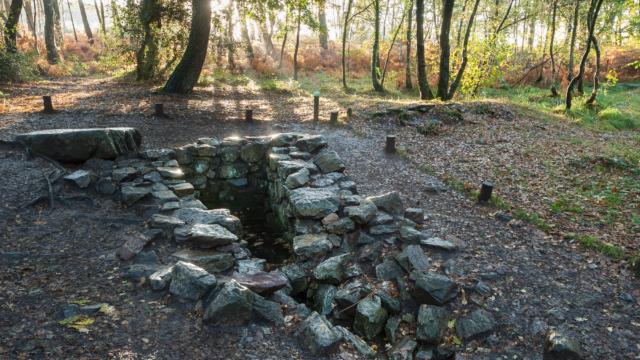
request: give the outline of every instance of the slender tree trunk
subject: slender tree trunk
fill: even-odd
[[[20,16],[21,10],[23,6],[23,0],[12,0],[7,18],[5,25],[4,34],[4,40],[5,46],[8,52],[12,53],[16,53],[17,51],[16,43],[17,39],[17,27]]]
[[[34,23],[33,10],[30,1],[24,1],[23,5],[27,20],[27,23],[30,31],[33,35],[35,32],[35,27]]]
[[[574,10],[573,14],[572,23],[571,39],[569,49],[569,55],[567,76],[569,81],[572,79],[574,70],[575,45],[576,41],[579,21],[579,16],[580,0],[575,0]]]
[[[591,106],[595,102],[599,88],[599,76],[601,57],[600,49],[596,38],[594,33],[591,38],[592,43],[596,56],[596,62],[593,77],[593,88],[590,97],[586,100],[585,104]]]
[[[440,36],[440,50],[441,48],[440,57],[439,75],[438,88],[438,97],[442,100],[448,100],[450,72],[450,36],[451,20],[453,13],[454,4],[455,0],[443,0],[443,9]]]
[[[404,22],[405,17],[406,15],[406,11],[403,11],[403,14],[401,19],[395,31],[388,49],[383,68],[382,72],[381,83],[381,87],[384,88],[384,84],[387,72],[387,69],[389,62],[392,50],[395,44],[397,37]]]
[[[325,10],[326,0],[318,0],[318,9],[319,31],[319,41],[320,47],[324,49],[328,49],[328,30],[326,18],[326,12]]]
[[[102,19],[102,29],[104,34],[106,34],[106,21],[104,8],[104,4],[102,0],[100,0],[100,15]]]
[[[297,22],[296,39],[295,44],[293,62],[294,60],[294,80],[298,80],[298,57],[299,45],[300,33],[301,25],[302,9],[298,8]]]
[[[47,54],[47,59],[50,64],[55,64],[59,63],[61,59],[56,45],[55,34],[55,19],[54,0],[43,0],[44,14],[45,19],[44,28],[45,42]]]
[[[288,36],[289,24],[289,12],[287,11],[286,13],[284,25],[284,33],[283,40],[281,46],[279,59],[278,68],[280,70],[283,64],[284,52]]]
[[[99,23],[99,31],[102,30],[104,34],[104,22],[101,16],[100,9],[96,0],[94,0],[94,6]]]
[[[64,36],[62,26],[62,18],[60,8],[60,4],[58,0],[53,0],[52,2],[54,14],[53,20],[54,24],[54,34],[57,48],[62,48],[64,40]]]
[[[348,37],[349,24],[353,2],[353,0],[347,0],[347,7],[344,19],[344,23],[342,37],[342,51],[341,55],[342,73],[342,80],[343,88],[346,92],[348,90],[347,79],[347,68],[346,53],[346,49]]]
[[[460,83],[467,65],[468,57],[468,44],[474,21],[480,1],[481,0],[476,0],[467,25],[463,42],[462,53],[462,59],[460,67],[450,87],[449,92],[448,98],[451,99],[455,94]]]
[[[468,0],[465,0],[463,4],[463,7],[460,16],[457,33],[456,38],[456,46],[459,46],[460,42],[464,17],[465,11],[467,6]]]
[[[234,54],[235,47],[233,35],[233,30],[234,26],[233,19],[233,1],[229,0],[229,2],[226,13],[227,19],[226,47],[227,49],[227,63],[230,69],[235,69]]]
[[[372,84],[374,90],[378,92],[383,92],[384,90],[379,80],[380,71],[379,64],[379,49],[380,27],[380,0],[373,0],[374,10],[374,36],[372,48],[371,68],[371,72]]]
[[[416,24],[417,28],[416,33],[416,49],[417,65],[418,85],[422,101],[423,100],[429,100],[434,98],[428,83],[425,58],[424,37],[424,0],[416,0]]]
[[[33,5],[34,26],[35,32],[34,31],[35,50],[38,55],[40,55],[40,50],[38,44],[38,4],[36,0],[33,0],[32,6]],[[30,0],[25,0],[28,1]]]
[[[78,0],[78,3],[82,20],[84,27],[85,33],[88,39],[90,45],[94,45],[94,40],[92,32],[87,16],[85,6],[83,0]]]
[[[252,63],[254,59],[254,53],[253,48],[249,34],[248,25],[247,26],[248,19],[245,8],[238,2],[236,2],[236,6],[238,13],[240,17],[240,22],[242,23],[241,28],[241,34],[245,49],[246,56],[250,63]]]
[[[551,64],[552,71],[551,80],[551,87],[550,89],[552,98],[559,96],[558,92],[556,88],[556,69],[554,51],[554,43],[556,27],[557,0],[553,1],[552,9],[551,30],[549,48]]]
[[[68,9],[69,11],[69,15],[72,26],[74,37],[74,38],[77,44],[78,40],[78,39],[75,25],[71,9],[69,0],[67,0]]]
[[[260,31],[262,36],[266,54],[274,59],[275,59],[276,51],[272,41],[271,35],[267,28],[266,20],[266,16],[260,23]]]
[[[211,26],[211,4],[210,0],[192,0],[192,17],[191,26],[188,44],[185,52],[181,60],[165,85],[164,90],[171,93],[180,93],[184,94],[192,91],[198,80],[206,58]]]
[[[158,0],[143,0],[139,14],[140,22],[142,25],[144,36],[141,44],[136,54],[137,70],[137,80],[150,80],[155,77],[159,63],[159,51],[156,34],[161,27],[161,6]]]
[[[405,90],[411,90],[413,89],[411,73],[411,58],[412,36],[412,22],[413,12],[414,0],[409,0],[407,16],[406,46],[405,72]]]

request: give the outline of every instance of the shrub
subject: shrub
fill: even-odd
[[[35,58],[30,54],[20,53],[20,52],[13,54],[0,49],[0,82],[16,82],[29,80],[35,78],[37,75],[37,68],[35,62]]]

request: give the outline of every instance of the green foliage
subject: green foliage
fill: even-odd
[[[37,67],[35,63],[35,56],[30,53],[23,53],[19,52],[14,54],[7,52],[4,49],[0,49],[0,82],[17,82],[31,80],[35,79],[38,74]]]

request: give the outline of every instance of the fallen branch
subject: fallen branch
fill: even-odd
[[[516,86],[520,84],[530,73],[541,66],[543,66],[550,60],[548,59],[544,59],[539,63],[537,64],[532,67],[517,81],[510,86]]]

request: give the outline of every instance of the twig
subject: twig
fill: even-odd
[[[54,205],[54,201],[53,190],[51,181],[45,172],[43,170],[43,174],[47,183],[49,196],[49,201],[50,209],[53,209]]]

